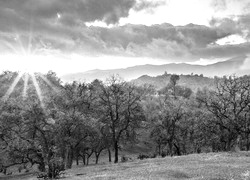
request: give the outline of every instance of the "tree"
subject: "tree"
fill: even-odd
[[[223,150],[227,150],[228,151],[232,149],[236,144],[238,138],[244,134],[249,132],[249,117],[250,95],[250,80],[249,76],[240,77],[230,76],[228,77],[224,77],[220,79],[218,77],[216,85],[217,85],[216,91],[207,91],[199,92],[199,95],[197,96],[198,100],[205,105],[208,111],[214,115],[214,119],[213,123],[219,127],[220,136],[220,140],[222,144],[224,144]],[[248,134],[246,138],[248,139]]]
[[[172,76],[171,74],[169,85],[172,89],[172,93],[175,99],[176,99],[176,90],[177,82],[178,82],[180,78],[179,75],[177,75],[173,74]]]
[[[135,128],[138,128],[140,126],[140,122],[144,120],[144,115],[140,103],[142,95],[137,92],[137,88],[133,85],[127,83],[113,76],[108,80],[106,85],[102,85],[101,92],[99,96],[99,113],[101,116],[100,120],[108,128],[112,138],[113,147],[115,152],[115,158],[114,162],[117,163],[118,161],[118,152],[120,143],[122,139],[126,141],[131,137],[130,135],[134,134]]]
[[[160,105],[158,111],[153,113],[157,113],[157,120],[158,121],[154,122],[154,127],[151,132],[151,138],[156,142],[158,150],[158,153],[161,154],[165,145],[168,145],[169,153],[171,156],[174,154],[173,150],[175,146],[176,153],[181,156],[180,146],[179,148],[178,142],[178,138],[180,127],[180,122],[184,116],[185,114],[183,107],[183,103],[179,101],[171,101],[173,100],[168,101],[164,101],[160,100]]]
[[[57,106],[56,113],[57,119],[59,119],[58,123],[58,127],[57,131],[60,135],[58,140],[61,144],[61,152],[67,169],[72,167],[73,159],[78,147],[85,147],[81,144],[88,140],[92,133],[94,127],[93,126],[92,120],[95,120],[91,116],[92,103],[91,103],[93,99],[92,94],[87,84],[74,82],[71,84],[66,84],[60,92],[60,96],[55,99],[55,102]]]

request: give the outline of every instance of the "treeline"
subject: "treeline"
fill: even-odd
[[[71,168],[74,160],[78,165],[80,160],[87,165],[90,157],[94,156],[97,164],[101,153],[106,151],[108,156],[107,160],[117,163],[119,159],[118,152],[129,144],[143,144],[145,148],[152,147],[151,153],[161,155],[178,155],[214,151],[229,151],[233,149],[249,150],[250,146],[249,138],[250,130],[250,76],[239,77],[231,76],[216,79],[216,90],[202,89],[194,92],[189,88],[178,85],[179,75],[172,75],[169,84],[158,92],[151,86],[136,86],[117,77],[113,76],[104,82],[97,80],[90,83],[82,83],[74,82],[70,84],[63,84],[53,71],[44,75],[40,74],[31,75],[25,74],[21,76],[15,72],[5,72],[0,75],[0,95],[1,99],[0,110],[0,165],[3,172],[11,166],[22,166],[26,164],[37,165],[40,171],[47,171],[49,177],[56,177],[58,171],[67,168]]]

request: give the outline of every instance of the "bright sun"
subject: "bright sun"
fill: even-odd
[[[17,71],[20,71],[26,73],[32,73],[39,72],[43,73],[47,71],[49,67],[48,68],[48,64],[45,63],[45,59],[47,60],[48,57],[44,57],[42,56],[29,54],[27,55],[18,55],[12,54],[14,55],[6,55],[6,57],[4,58],[8,59],[9,65],[15,67]]]
[[[27,98],[27,88],[28,80],[30,79],[33,83],[42,107],[44,108],[43,103],[43,98],[42,93],[37,80],[38,77],[42,78],[45,83],[46,83],[53,88],[54,88],[52,84],[49,81],[42,73],[47,72],[48,65],[45,60],[50,60],[44,56],[29,54],[22,55],[24,54],[22,54],[18,55],[14,54],[12,55],[6,55],[6,59],[10,62],[9,66],[15,66],[17,71],[18,71],[18,75],[12,83],[11,85],[5,94],[2,98],[2,100],[6,101],[12,93],[19,81],[22,79],[24,80],[24,85],[22,94],[23,98]]]
[[[31,80],[34,86],[42,107],[43,108],[44,108],[43,101],[43,96],[40,87],[38,83],[37,78],[42,78],[45,83],[46,83],[54,89],[55,89],[49,81],[42,73],[48,72],[49,67],[50,63],[47,63],[53,60],[51,56],[42,55],[35,53],[41,49],[33,48],[32,47],[32,30],[28,39],[28,45],[23,45],[26,43],[23,43],[23,39],[18,36],[18,34],[17,33],[17,38],[15,38],[17,44],[15,45],[10,44],[8,41],[2,41],[3,45],[5,45],[13,51],[11,54],[5,54],[1,56],[1,59],[5,61],[6,63],[6,59],[8,61],[5,65],[7,69],[5,70],[13,70],[18,72],[17,76],[10,86],[5,94],[2,98],[3,101],[7,101],[18,83],[22,78],[24,80],[24,84],[23,91],[22,95],[24,99],[27,97],[27,88],[29,79]]]

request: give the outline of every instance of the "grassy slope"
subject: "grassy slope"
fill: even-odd
[[[115,164],[104,164],[95,166],[91,165],[87,167],[79,166],[67,171],[65,180],[95,179],[134,179],[138,180],[143,179],[167,179],[174,180],[179,179],[202,180],[250,180],[250,153],[244,152],[238,153],[219,153],[197,154],[178,157],[173,157],[159,158],[143,160],[135,160],[131,162]],[[30,175],[28,176],[8,178],[9,179],[18,179],[22,180],[26,179],[28,180],[37,179]]]

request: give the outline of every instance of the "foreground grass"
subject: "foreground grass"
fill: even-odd
[[[177,157],[172,157],[160,158],[141,160],[135,160],[131,162],[122,163],[116,164],[112,164],[94,165],[86,167],[82,166],[75,167],[72,169],[66,171],[65,180],[80,180],[84,179],[97,180],[113,179],[111,180],[120,179],[132,179],[136,180],[153,179],[167,179],[174,180],[179,179],[202,180],[250,180],[250,153],[244,152],[238,153],[219,153],[197,154],[190,155]],[[20,177],[10,177],[7,179],[18,179],[23,180],[25,179],[30,180],[37,179],[31,175]]]

